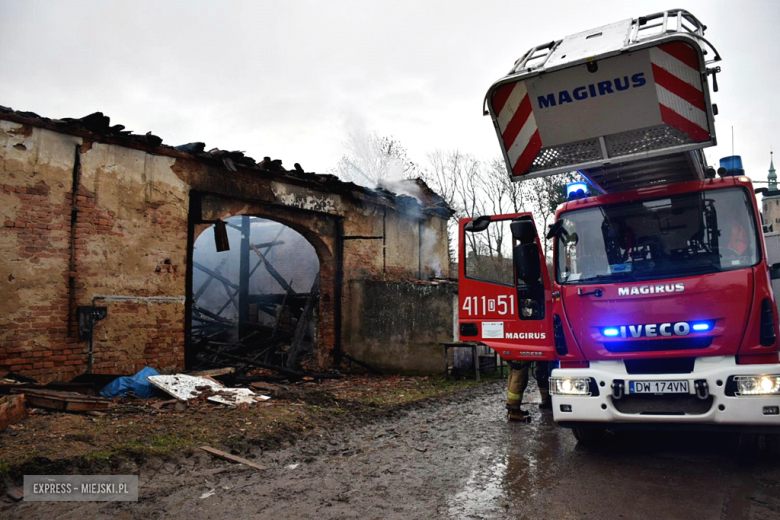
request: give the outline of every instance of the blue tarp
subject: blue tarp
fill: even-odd
[[[104,387],[101,392],[101,396],[108,398],[120,397],[131,391],[137,396],[143,398],[151,398],[158,394],[158,389],[147,380],[148,376],[160,375],[157,371],[150,367],[146,367],[131,377],[125,376],[116,379]]]

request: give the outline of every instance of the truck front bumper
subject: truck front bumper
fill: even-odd
[[[693,372],[681,374],[628,374],[623,361],[592,361],[587,369],[554,369],[550,378],[591,378],[591,395],[552,395],[554,420],[565,427],[634,427],[644,424],[650,426],[676,425],[681,426],[690,425],[693,429],[706,425],[780,427],[780,395],[744,396],[734,395],[734,384],[730,383],[732,376],[780,375],[780,364],[737,365],[734,356],[697,357]],[[630,381],[689,381],[690,394],[629,394]],[[618,400],[612,384],[622,384],[626,392]],[[696,394],[696,388],[703,389],[702,381],[706,381],[707,395],[705,399]],[[723,429],[734,429],[727,426]]]

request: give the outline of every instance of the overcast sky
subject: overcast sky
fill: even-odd
[[[80,117],[99,110],[137,133],[154,132],[171,145],[203,140],[210,147],[244,151],[258,160],[264,156],[283,159],[286,168],[299,161],[307,171],[324,172],[338,162],[347,133],[358,126],[399,139],[413,159],[424,164],[426,154],[436,149],[458,149],[488,159],[500,153],[489,117],[482,117],[482,100],[490,84],[505,74],[521,54],[532,46],[612,22],[675,7],[686,7],[709,27],[706,36],[722,53],[720,90],[713,98],[721,111],[715,122],[720,146],[707,152],[710,163],[731,153],[731,125],[735,130],[736,153],[742,155],[748,173],[755,179],[765,179],[772,144],[780,150],[777,128],[780,118],[776,97],[780,87],[780,1],[559,1],[344,1],[208,2],[202,1],[108,2],[4,0],[0,2],[0,104],[50,117]]]

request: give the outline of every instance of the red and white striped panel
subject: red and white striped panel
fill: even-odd
[[[695,141],[700,142],[709,140],[710,136],[705,99],[702,89],[702,80],[699,71],[699,60],[696,51],[690,46],[682,42],[674,42],[650,48],[650,59],[663,122],[687,134]]]
[[[514,175],[521,175],[526,172],[542,148],[542,143],[531,105],[531,100],[523,81],[503,85],[494,92],[492,99],[494,113],[498,115],[497,120],[512,171]]]

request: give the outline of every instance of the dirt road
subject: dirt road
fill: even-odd
[[[222,463],[201,452],[175,464],[167,463],[141,470],[139,503],[2,503],[0,514],[28,518],[318,518],[698,518],[780,518],[780,465],[776,457],[766,455],[753,459],[738,454],[733,437],[711,434],[625,435],[607,448],[595,451],[578,445],[570,432],[554,426],[550,412],[541,413],[534,405],[532,424],[507,424],[502,405],[503,385],[497,383],[466,390],[444,398],[427,402],[370,423],[324,433],[285,449],[260,453],[256,461],[268,467],[264,472]],[[528,400],[538,401],[538,394],[531,393]]]

